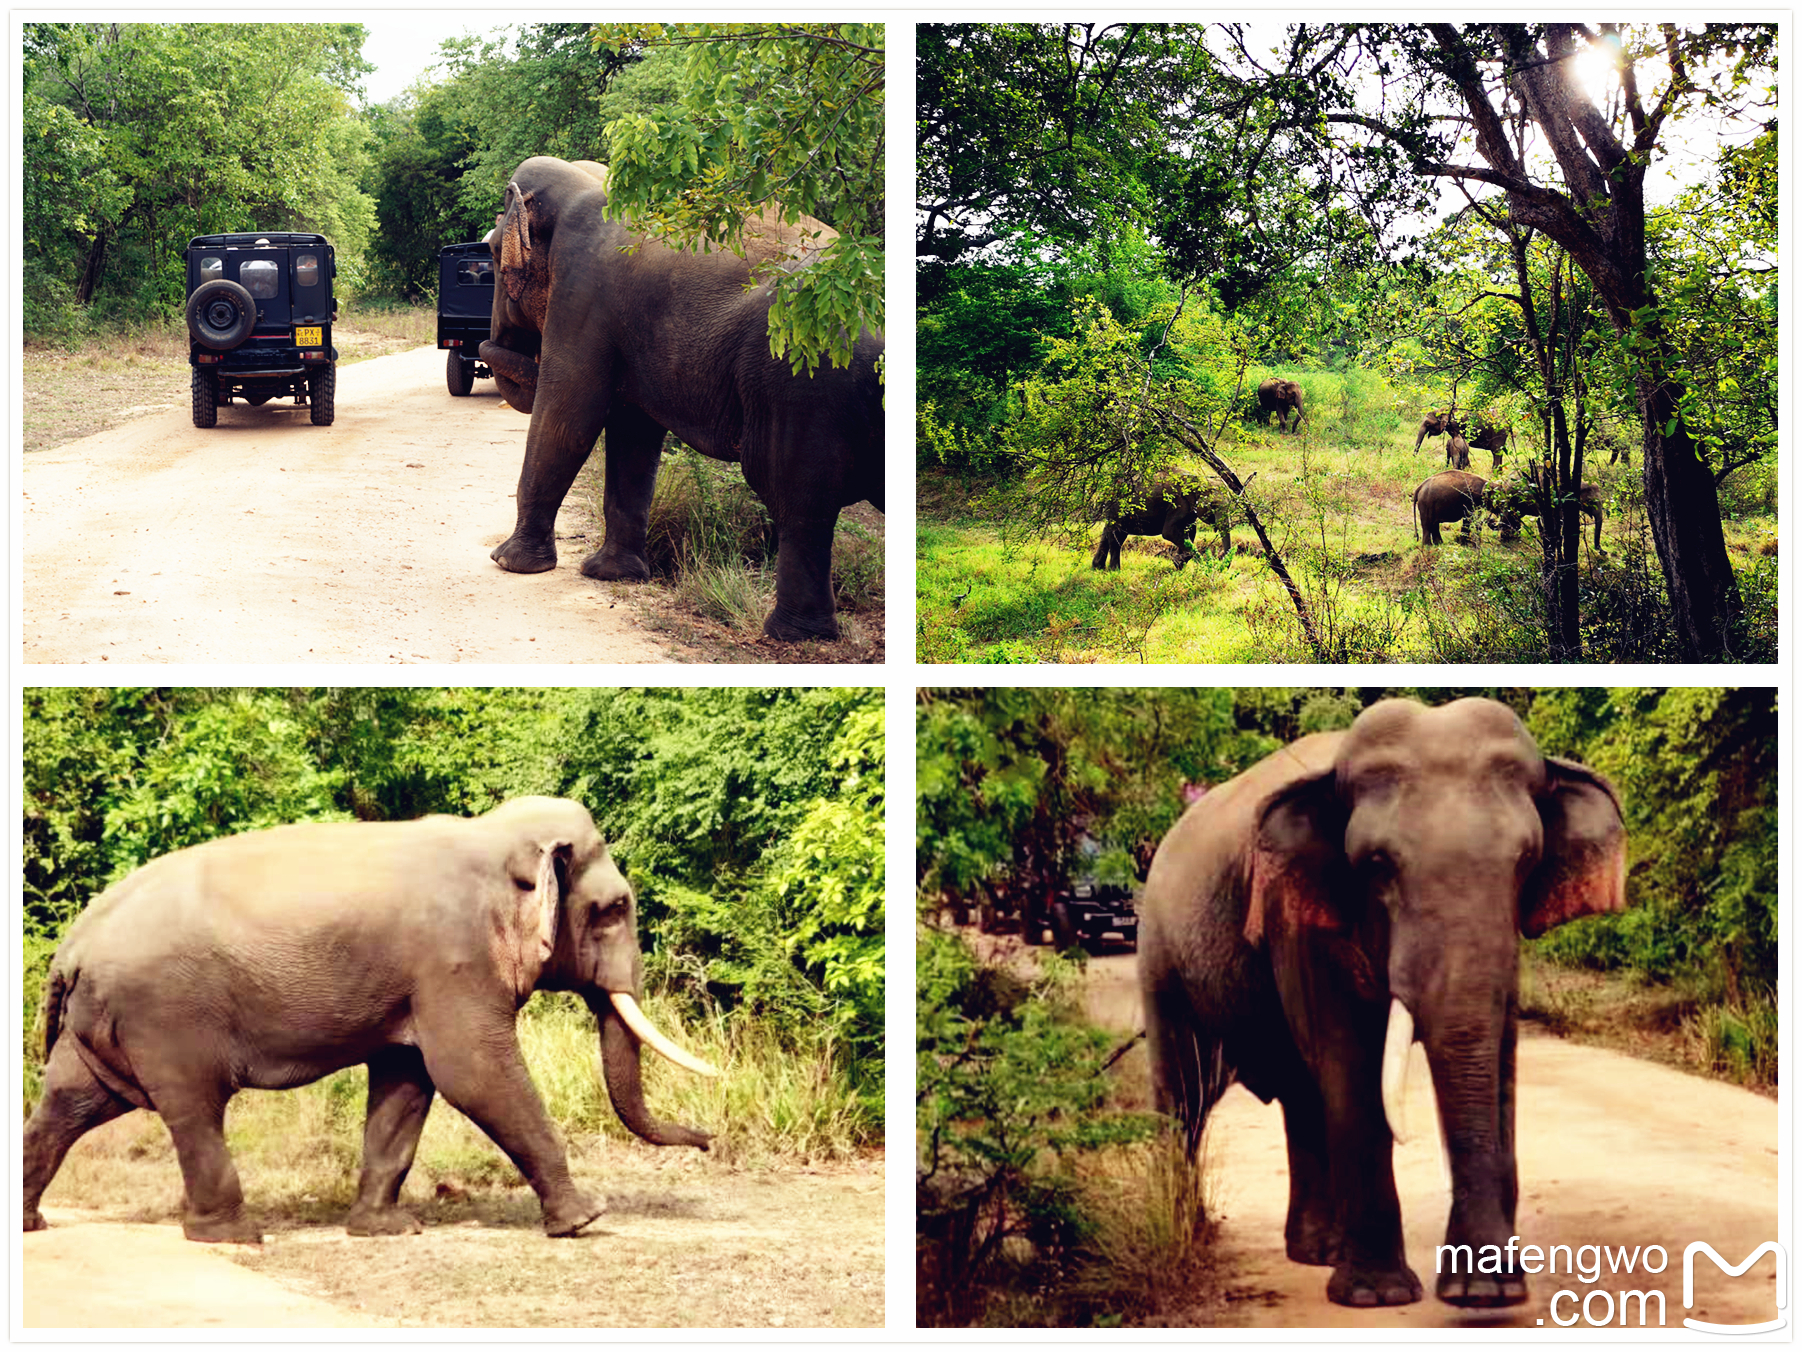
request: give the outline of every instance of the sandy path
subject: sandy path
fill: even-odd
[[[1429,1292],[1426,1301],[1398,1309],[1356,1312],[1325,1301],[1326,1270],[1291,1263],[1282,1249],[1288,1180],[1281,1110],[1234,1086],[1209,1125],[1210,1212],[1220,1219],[1219,1248],[1234,1323],[1265,1327],[1531,1327],[1572,1320],[1591,1291],[1663,1290],[1666,1327],[1681,1327],[1685,1316],[1717,1323],[1758,1323],[1775,1317],[1775,1262],[1768,1255],[1742,1277],[1728,1278],[1704,1257],[1695,1263],[1695,1308],[1683,1309],[1684,1248],[1703,1239],[1736,1266],[1761,1242],[1778,1239],[1778,1118],[1775,1100],[1629,1057],[1540,1035],[1527,1028],[1518,1051],[1517,1153],[1521,1186],[1518,1225],[1525,1244],[1623,1247],[1662,1246],[1669,1258],[1661,1274],[1603,1272],[1592,1286],[1581,1279],[1590,1257],[1580,1258],[1578,1271],[1530,1278],[1528,1304],[1499,1312],[1461,1312],[1432,1298],[1434,1247],[1442,1242],[1449,1201],[1424,1053],[1417,1044],[1407,1091],[1412,1139],[1395,1151],[1408,1257]],[[1118,1029],[1140,1027],[1134,956],[1093,959],[1086,994],[1092,1016]],[[1599,1322],[1605,1301],[1596,1295],[1588,1307]]]
[[[637,626],[628,588],[584,580],[575,569],[593,545],[565,537],[582,526],[560,521],[560,565],[552,574],[504,574],[487,555],[510,532],[528,419],[505,406],[486,380],[467,398],[445,391],[442,353],[425,347],[339,369],[334,426],[313,427],[304,412],[278,405],[222,407],[217,428],[196,430],[186,409],[152,416],[24,459],[23,657],[28,662],[450,662],[654,662],[672,660],[663,644]]]

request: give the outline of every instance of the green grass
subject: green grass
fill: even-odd
[[[1484,528],[1469,547],[1453,543],[1422,550],[1414,534],[1410,495],[1421,481],[1444,467],[1444,437],[1412,450],[1423,400],[1399,398],[1368,372],[1300,374],[1310,415],[1297,436],[1245,422],[1230,426],[1220,451],[1242,480],[1278,552],[1308,601],[1328,661],[1341,662],[1545,661],[1537,589],[1539,543],[1534,522],[1511,544]],[[917,555],[917,654],[922,662],[1313,662],[1287,591],[1256,551],[1257,537],[1246,523],[1234,526],[1235,556],[1227,561],[1205,555],[1178,573],[1166,542],[1136,536],[1127,542],[1117,574],[1089,568],[1101,522],[1074,543],[1019,538],[999,524],[1010,516],[1004,493],[978,491],[947,473],[921,471]],[[1591,464],[1587,473],[1609,496],[1602,540],[1616,568],[1598,572],[1587,543],[1582,547],[1589,588],[1612,597],[1620,587],[1618,561],[1636,545],[1647,549],[1638,470]],[[1730,556],[1744,569],[1775,547],[1776,520],[1753,505],[1731,512],[1725,525]],[[1648,653],[1587,654],[1590,660],[1658,659]],[[1491,477],[1490,455],[1477,450],[1471,472]],[[1197,534],[1198,549],[1214,543],[1205,526]],[[1511,449],[1504,471],[1519,462]]]

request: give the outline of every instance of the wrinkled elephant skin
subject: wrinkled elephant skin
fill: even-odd
[[[772,516],[777,539],[776,602],[764,630],[777,639],[836,638],[838,631],[830,561],[840,508],[863,500],[882,507],[884,443],[879,334],[860,334],[848,369],[823,362],[810,378],[769,354],[769,285],[748,286],[757,267],[804,268],[837,236],[808,217],[785,225],[774,208],[746,225],[746,259],[724,250],[681,252],[647,240],[606,216],[606,171],[598,164],[537,157],[522,162],[507,190],[504,213],[493,238],[497,277],[490,337],[480,348],[506,401],[532,416],[518,488],[516,529],[491,557],[509,572],[544,572],[557,564],[553,527],[559,506],[598,438],[605,432],[604,544],[581,565],[595,579],[642,580],[651,576],[645,548],[648,517],[666,432],[710,458],[736,463]]]
[[[1518,940],[1581,916],[1624,905],[1625,847],[1620,805],[1607,781],[1581,765],[1543,756],[1512,711],[1494,700],[1466,699],[1430,709],[1408,700],[1385,700],[1364,711],[1348,730],[1307,736],[1211,791],[1193,805],[1158,847],[1140,904],[1139,979],[1156,1105],[1182,1123],[1194,1153],[1209,1113],[1232,1082],[1283,1106],[1291,1178],[1286,1248],[1293,1261],[1330,1267],[1328,1299],[1355,1307],[1418,1301],[1423,1289],[1405,1254],[1391,1149],[1402,1118],[1396,1098],[1411,1041],[1422,1042],[1431,1070],[1452,1184],[1445,1243],[1486,1255],[1478,1270],[1440,1272],[1435,1293],[1448,1304],[1481,1308],[1523,1303],[1526,1278],[1509,1253],[1519,1192],[1514,1144]]]
[[[183,1231],[190,1240],[260,1243],[222,1129],[227,1102],[239,1088],[288,1089],[360,1063],[369,1068],[363,1168],[345,1227],[353,1236],[418,1232],[398,1197],[437,1092],[493,1138],[537,1193],[547,1234],[572,1236],[604,1209],[572,1182],[563,1146],[527,1073],[514,1026],[518,1009],[535,990],[574,990],[598,1013],[603,1078],[627,1127],[653,1144],[707,1147],[708,1134],[655,1120],[644,1107],[638,1048],[673,1047],[639,1012],[640,961],[633,896],[584,806],[564,799],[519,798],[476,818],[431,817],[404,823],[312,823],[222,838],[153,860],[96,898],[69,929],[52,962],[44,1000],[44,1094],[23,1131],[24,1230],[44,1228],[39,1202],[71,1145],[85,1132],[135,1107],[160,1113],[173,1138],[185,1186]]]

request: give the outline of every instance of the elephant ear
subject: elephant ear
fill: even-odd
[[[516,302],[522,302],[526,290],[533,250],[532,207],[534,194],[520,188],[517,182],[509,182],[506,192],[507,205],[500,230],[499,255],[501,278],[509,298]]]
[[[1268,798],[1256,821],[1249,859],[1249,902],[1244,929],[1245,939],[1256,947],[1262,945],[1270,935],[1309,929],[1345,930],[1347,922],[1334,898],[1340,894],[1346,868],[1343,850],[1345,812],[1337,797],[1334,768],[1330,767],[1290,783]]]
[[[1543,858],[1521,896],[1520,931],[1530,939],[1577,917],[1625,908],[1626,851],[1624,826],[1617,796],[1607,779],[1575,762],[1546,757],[1547,784],[1538,801],[1544,835]]]
[[[502,898],[497,918],[496,955],[500,969],[508,975],[516,993],[522,1000],[532,992],[555,947],[562,905],[559,864],[566,875],[573,848],[570,840],[536,841],[517,850],[508,862],[504,884],[508,894]]]

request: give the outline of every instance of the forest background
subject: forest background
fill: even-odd
[[[1774,661],[1776,640],[1777,82],[1773,25],[1385,24],[1116,24],[925,24],[919,34],[916,266],[919,313],[919,652],[925,661]],[[1423,418],[1455,410],[1473,441],[1479,428],[1510,429],[1505,474],[1541,524],[1537,538],[1474,551],[1413,548],[1410,497],[1448,447],[1436,436],[1419,455]],[[1144,502],[1173,477],[1230,500],[1233,549],[1172,573],[1164,544],[1130,545],[1117,575],[1088,568],[1097,524]],[[1272,377],[1299,385],[1304,414],[1292,437],[1262,428],[1256,389]],[[1584,490],[1600,496],[1594,543],[1580,509]],[[1495,481],[1505,466],[1479,450],[1470,472]]]

